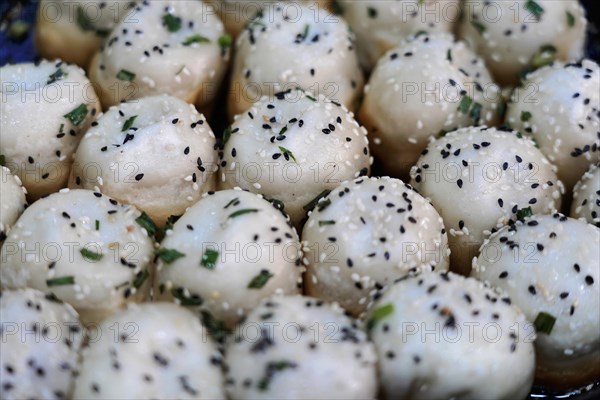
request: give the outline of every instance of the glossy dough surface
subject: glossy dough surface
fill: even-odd
[[[308,270],[304,280],[309,295],[329,301],[336,301],[355,315],[359,315],[371,302],[371,293],[412,271],[448,270],[450,252],[446,231],[441,217],[429,202],[400,180],[391,178],[364,178],[341,184],[328,196],[317,204],[304,227],[302,237]]]
[[[300,227],[311,202],[326,190],[331,190],[344,181],[368,174],[372,160],[369,153],[369,144],[365,129],[357,123],[353,116],[344,106],[327,99],[323,95],[316,97],[298,90],[292,90],[287,94],[270,98],[264,97],[243,114],[237,117],[231,127],[231,135],[224,146],[220,174],[220,188],[232,188],[238,186],[244,189],[263,194],[266,198],[280,200],[296,226]]]
[[[84,136],[76,153],[70,183],[71,187],[91,189],[97,188],[102,192],[120,201],[132,204],[144,211],[159,225],[163,225],[169,216],[183,214],[186,209],[200,199],[203,192],[214,189],[217,165],[214,134],[203,116],[196,111],[195,107],[177,98],[165,95],[142,98],[114,106],[99,118]]]
[[[282,294],[297,294],[300,286],[300,246],[298,236],[283,214],[270,203],[258,195],[240,190],[224,190],[206,196],[192,207],[178,220],[162,242],[161,247],[166,254],[157,258],[157,297],[208,312],[215,318],[231,326],[259,303],[261,299],[275,293]],[[175,251],[181,253],[174,258],[167,255]]]
[[[383,391],[388,397],[421,399],[444,398],[526,398],[533,381],[535,366],[533,343],[535,336],[533,328],[504,295],[496,293],[476,280],[451,273],[434,273],[428,272],[402,280],[391,287],[383,294],[369,314],[371,336],[378,354]]]
[[[540,149],[557,168],[558,176],[569,192],[591,164],[600,161],[600,66],[591,60],[584,60],[578,64],[567,64],[557,63],[538,70],[528,75],[521,87],[515,90],[508,106],[506,120],[512,128],[534,138]]]
[[[78,353],[84,337],[83,328],[73,307],[37,290],[28,288],[16,290],[2,290],[0,301],[0,313],[2,348],[0,355],[1,368],[0,373],[0,397],[7,400],[29,398],[60,399],[69,397],[72,390],[73,374],[78,368]]]
[[[482,55],[498,83],[507,86],[517,86],[521,74],[531,68],[540,67],[540,60],[545,49],[560,61],[575,61],[581,58],[583,54],[587,22],[584,10],[577,0],[556,1],[552,0],[517,0],[515,1],[467,1],[463,3],[465,18],[460,22],[459,29],[460,36],[472,44],[475,49]]]
[[[103,47],[93,58],[89,69],[90,79],[99,86],[102,103],[106,108],[125,100],[166,93],[202,107],[208,107],[218,90],[229,56],[229,49],[219,46],[219,38],[224,35],[223,25],[210,5],[197,1],[154,0],[139,3],[131,16],[123,21],[114,29]]]
[[[0,104],[0,129],[1,135],[0,152],[5,158],[6,166],[21,179],[30,200],[35,200],[45,194],[53,193],[66,186],[72,162],[72,157],[83,134],[100,111],[100,104],[92,86],[83,69],[58,61],[43,61],[38,64],[28,63],[3,66],[0,70],[0,83],[2,87],[2,100]]]
[[[472,258],[478,254],[479,247],[491,232],[516,219],[519,210],[530,208],[533,213],[549,213],[560,207],[563,186],[557,179],[554,168],[529,139],[521,138],[515,131],[501,131],[494,128],[473,127],[460,129],[430,143],[411,172],[412,179],[411,184],[424,196],[430,200],[442,217],[448,230],[451,252],[451,270],[465,274],[470,271]]]
[[[149,238],[144,228],[135,221],[141,214],[134,206],[123,205],[97,192],[86,190],[65,190],[38,201],[29,206],[10,231],[2,249],[2,258],[0,262],[0,277],[4,288],[15,288],[32,287],[47,293],[53,293],[60,299],[74,306],[86,323],[98,322],[127,301],[143,298],[147,289],[147,268],[153,256],[153,240]]]
[[[589,223],[600,227],[600,164],[593,164],[576,185],[573,192],[573,199],[570,216],[574,218],[583,219]]]
[[[365,80],[358,64],[353,35],[344,20],[320,8],[309,7],[296,3],[291,7],[275,7],[271,13],[251,20],[236,41],[236,51],[232,73],[232,81],[228,96],[228,107],[230,117],[246,111],[252,104],[263,96],[272,96],[276,93],[299,87],[312,93],[315,97],[322,94],[353,110]]]
[[[364,100],[359,115],[369,132],[373,151],[390,175],[406,179],[408,172],[430,140],[460,127],[479,125],[495,125],[498,121],[498,110],[500,98],[500,89],[492,80],[482,60],[462,42],[455,42],[451,34],[421,34],[407,39],[380,58],[365,88]]]
[[[224,399],[222,376],[220,368],[221,357],[206,331],[192,313],[174,304],[164,303],[132,305],[104,321],[98,328],[103,335],[83,351],[83,362],[75,385],[74,398],[101,399],[177,398],[182,399]]]
[[[495,234],[482,246],[480,255],[474,262],[473,275],[505,290],[530,321],[535,321],[541,312],[548,313],[557,320],[549,334],[539,333],[536,342],[538,377],[553,385],[568,383],[574,387],[584,384],[598,374],[600,369],[595,361],[600,355],[600,320],[597,315],[600,305],[600,254],[597,247],[600,242],[600,230],[592,225],[557,214],[536,216],[502,229]]]
[[[228,366],[227,380],[233,383],[227,387],[229,397],[241,399],[374,399],[377,391],[375,357],[372,344],[367,341],[366,335],[351,319],[344,315],[342,309],[313,298],[300,296],[286,296],[267,299],[251,312],[245,322],[228,341],[226,348],[226,362]]]

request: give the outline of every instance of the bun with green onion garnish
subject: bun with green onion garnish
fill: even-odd
[[[217,158],[214,135],[203,114],[198,113],[194,106],[172,96],[160,95],[133,100],[112,107],[97,120],[84,136],[76,152],[69,187],[97,190],[125,203],[132,204],[148,214],[153,221],[163,227],[171,215],[178,216],[200,199],[202,193],[214,189],[216,182]]]
[[[536,147],[534,142],[515,131],[483,127],[469,127],[450,132],[429,144],[411,171],[411,184],[422,195],[430,200],[443,219],[447,230],[451,252],[450,267],[452,271],[468,275],[471,269],[471,264],[485,238],[502,227],[532,214],[547,214],[559,209],[564,188],[556,176],[555,168]]]
[[[600,365],[596,362],[600,356],[600,321],[598,314],[600,307],[600,230],[591,224],[556,213],[552,215],[535,215],[499,230],[487,240],[481,248],[480,254],[473,262],[473,276],[506,291],[513,301],[534,325],[537,331],[536,348],[538,381],[548,387],[578,387],[591,381],[600,371]]]
[[[364,84],[364,80],[357,58],[353,35],[345,21],[321,8],[296,2],[282,2],[263,15],[258,15],[248,23],[236,41],[236,49],[228,98],[228,109],[231,120],[236,114],[244,113],[255,102],[263,96],[272,96],[276,93],[291,90],[297,87],[313,93],[316,98],[321,94],[344,105],[351,110],[355,109]]]
[[[367,327],[377,350],[382,390],[387,398],[410,399],[449,399],[453,398],[494,399],[525,399],[530,391],[534,377],[535,357],[532,343],[535,337],[535,331],[525,317],[504,293],[497,292],[472,278],[468,278],[449,272],[427,272],[400,279],[382,294],[367,315]]]
[[[529,74],[520,87],[516,88],[507,107],[506,123],[522,134],[532,137],[540,149],[557,168],[558,176],[564,184],[567,191],[571,191],[574,186],[591,164],[600,162],[600,67],[594,61],[584,60],[579,63],[573,64],[555,63]]]
[[[397,179],[387,177],[379,178],[363,177],[340,185],[319,203],[311,213],[304,227],[302,237],[308,269],[304,280],[308,294],[324,300],[337,302],[354,315],[360,315],[372,301],[373,293],[397,279],[416,271],[443,271],[448,269],[450,252],[446,230],[441,217],[431,204],[408,185]]]
[[[3,159],[3,163],[20,179],[27,192],[28,201],[34,201],[44,195],[53,193],[66,186],[72,163],[72,157],[83,134],[101,111],[100,104],[94,88],[87,78],[83,69],[60,60],[48,61],[43,60],[37,63],[24,63],[4,66],[0,68],[0,84],[2,88],[2,99],[0,103],[0,155]]]
[[[107,108],[122,101],[160,94],[169,94],[196,105],[204,114],[212,109],[212,103],[219,90],[222,79],[226,70],[232,44],[230,36],[226,35],[222,23],[215,13],[211,6],[200,1],[155,0],[151,1],[145,0],[138,4],[130,16],[117,25],[102,47],[92,59],[89,69],[90,80],[97,85],[103,106]]]
[[[265,299],[252,311],[227,342],[225,352],[227,391],[230,398],[243,399],[375,399],[377,394],[376,359],[373,348],[359,322],[349,318],[337,304],[330,304],[307,296],[282,296]]]
[[[358,117],[368,130],[374,156],[381,162],[386,174],[404,179],[429,141],[457,128],[482,125],[493,126],[498,122],[501,99],[500,89],[492,80],[483,61],[464,42],[456,41],[450,33],[439,33],[430,35],[425,33],[410,36],[380,58],[365,88],[364,100]]]
[[[244,113],[237,116],[226,136],[224,147],[221,153],[219,188],[241,187],[246,190],[262,194],[267,198],[281,203],[298,229],[306,215],[324,195],[344,181],[368,175],[372,161],[366,130],[355,120],[354,116],[346,107],[321,95],[317,96],[299,89],[294,89],[279,93],[271,97],[263,97]]]
[[[87,324],[97,323],[127,302],[144,300],[148,292],[151,272],[149,266],[153,256],[154,242],[151,237],[155,229],[134,206],[123,205],[99,192],[79,189],[75,190],[64,189],[30,205],[10,230],[1,250],[0,273],[2,287],[12,289],[31,287],[40,290],[72,305],[79,313],[83,322]]]
[[[167,233],[157,252],[157,274],[155,296],[159,300],[172,301],[190,308],[216,324],[231,328],[264,298],[273,294],[297,294],[301,288],[301,251],[298,236],[288,219],[277,207],[261,196],[238,189],[207,193],[200,201],[188,209]]]
[[[569,61],[579,60],[583,54],[587,22],[584,9],[578,0],[521,0],[511,1],[496,0],[492,1],[463,1],[463,17],[459,24],[460,36],[470,43],[477,52],[481,54],[497,82],[505,86],[514,86],[519,83],[519,79],[530,71],[550,63],[554,60]]]

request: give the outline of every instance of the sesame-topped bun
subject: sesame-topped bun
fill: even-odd
[[[252,104],[263,96],[269,96],[298,87],[312,92],[315,96],[322,94],[353,110],[364,83],[364,79],[359,65],[354,46],[354,37],[344,20],[319,7],[309,6],[296,2],[286,6],[282,4],[274,7],[269,14],[259,15],[251,21],[237,39],[231,86],[229,90],[228,109],[231,118],[236,115],[246,111]]]
[[[258,195],[240,190],[223,190],[215,193],[211,192],[189,209],[174,225],[172,231],[168,231],[157,254],[157,289],[154,294],[158,299],[174,301],[179,304],[191,307],[231,327],[264,298],[272,294],[296,294],[301,287],[300,244],[296,232],[289,224],[287,218],[273,205]]]
[[[509,298],[495,292],[473,278],[467,278],[451,273],[434,273],[428,272],[399,281],[385,292],[370,311],[368,322],[370,333],[378,354],[382,389],[387,398],[418,399],[484,398],[489,399],[526,399],[533,381],[535,366],[533,343],[535,332],[522,313],[512,305]]]
[[[379,178],[364,178],[344,183],[317,204],[304,227],[302,237],[308,269],[305,281],[308,295],[330,301],[335,301],[356,316],[363,312],[371,301],[370,294],[374,289],[380,289],[412,271],[447,271],[449,251],[446,231],[441,217],[429,202],[400,180],[387,177]]]
[[[528,75],[520,87],[516,88],[508,105],[506,120],[512,128],[533,137],[540,149],[558,169],[557,173],[567,190],[571,190],[577,181],[592,163],[600,161],[600,67],[593,61],[584,59],[581,63],[565,65],[558,63],[540,69]]]
[[[597,313],[600,308],[600,230],[592,225],[557,214],[551,215],[536,215],[512,226],[501,229],[482,245],[480,256],[474,260],[473,275],[507,291],[514,302],[534,324],[538,332],[536,343],[537,369],[536,375],[540,382],[550,386],[577,387],[590,382],[600,374],[600,366],[597,362],[600,356],[600,320]]]
[[[575,186],[573,193],[573,200],[570,215],[573,218],[584,219],[589,223],[595,225],[600,228],[600,164],[596,163],[585,173],[581,179]]]
[[[472,260],[486,236],[497,229],[529,213],[546,214],[560,208],[563,185],[556,177],[555,169],[535,146],[534,142],[513,131],[501,131],[494,128],[470,127],[451,132],[429,144],[416,165],[411,170],[412,184],[422,195],[429,199],[442,217],[449,232],[449,240],[451,251],[451,270],[464,274],[470,273]]]
[[[84,68],[87,67],[93,55],[109,35],[118,22],[130,15],[136,1],[129,0],[112,0],[108,1],[88,0],[41,0],[38,7],[35,29],[35,39],[36,49],[42,57],[50,59],[59,58],[67,62],[74,63]]]
[[[310,6],[311,12],[317,5],[324,8],[330,0],[280,0],[278,1],[268,0],[208,0],[206,2],[212,5],[225,25],[226,31],[235,36],[239,34],[248,22],[252,20],[258,13],[268,15],[273,12],[275,7],[280,6],[295,8],[300,6],[300,2]]]
[[[172,96],[162,95],[132,101],[114,106],[99,118],[85,135],[77,149],[70,182],[71,186],[98,190],[120,201],[132,204],[144,211],[159,225],[163,225],[171,215],[180,215],[190,206],[200,199],[203,192],[214,189],[217,165],[217,155],[215,149],[215,137],[204,116],[198,113],[194,106]]]
[[[127,301],[143,299],[147,291],[149,278],[148,265],[153,257],[153,240],[149,237],[147,220],[132,206],[121,205],[116,201],[100,193],[87,190],[64,190],[37,201],[28,207],[10,231],[3,245],[0,266],[0,276],[3,288],[15,288],[32,287],[54,295],[58,298],[74,306],[85,323],[97,323]]]
[[[39,291],[30,288],[17,290],[3,290],[0,294],[0,313],[2,348],[0,355],[0,397],[5,400],[39,398],[44,399],[59,399],[70,398],[74,374],[78,363],[78,352],[83,340],[83,330],[73,307]]]
[[[406,39],[402,44],[385,54],[379,61],[365,89],[365,95],[359,118],[365,125],[373,142],[372,151],[382,164],[386,173],[403,178],[407,177],[409,171],[430,139],[457,128],[475,125],[494,125],[498,120],[498,108],[501,97],[499,89],[492,81],[483,62],[462,42],[455,42],[450,34],[420,34]]]
[[[0,167],[1,172],[0,191],[1,195],[0,214],[0,245],[4,240],[11,226],[13,225],[24,210],[27,205],[27,202],[25,196],[26,190],[22,185],[20,179],[16,176],[10,173],[9,169],[5,167]]]
[[[220,366],[221,357],[215,346],[209,339],[205,329],[194,315],[185,309],[174,304],[163,303],[133,304],[105,320],[97,329],[103,334],[83,350],[83,361],[75,383],[74,398],[79,399],[224,399],[222,375]]]
[[[339,306],[304,296],[285,296],[267,299],[251,312],[246,320],[229,340],[225,350],[227,392],[230,398],[241,399],[375,399],[377,390],[375,364],[376,360],[372,345],[355,321],[347,317]]]
[[[72,158],[83,132],[87,129],[100,109],[100,104],[92,86],[81,68],[58,61],[44,61],[35,64],[30,63],[7,65],[0,68],[0,85],[2,89],[2,100],[0,104],[0,155],[4,156],[6,165],[12,173],[18,176],[27,190],[29,200],[34,201],[43,195],[53,193],[66,186],[72,162]]]
[[[136,8],[134,12],[114,29],[101,50],[93,58],[89,68],[90,78],[100,89],[100,97],[105,108],[126,100],[166,93],[195,104],[204,111],[209,108],[217,92],[226,69],[229,58],[230,37],[225,35],[222,23],[216,15],[211,6],[200,1],[175,1],[143,0]]]
[[[401,0],[392,2],[385,0],[364,0],[360,1],[348,0],[339,1],[342,17],[346,19],[356,35],[357,49],[362,67],[368,70],[372,69],[383,54],[392,48],[400,44],[405,37],[418,32],[451,32],[460,12],[459,0],[429,0],[425,1],[409,0]]]
[[[468,41],[485,60],[496,81],[503,85],[516,85],[522,75],[528,71],[549,63],[554,59],[565,61],[573,61],[582,58],[587,22],[584,9],[577,0],[522,0],[508,1],[494,0],[464,2],[463,17],[459,29],[461,37]]]
[[[318,198],[324,195],[324,191],[331,190],[344,181],[368,174],[372,160],[369,155],[369,146],[366,130],[357,123],[352,114],[343,106],[322,96],[315,97],[298,90],[291,90],[270,98],[265,96],[245,113],[238,116],[231,127],[231,134],[224,147],[222,154],[220,187],[225,188],[239,187],[262,194],[267,198],[281,202],[297,228],[301,226],[301,222]]]

